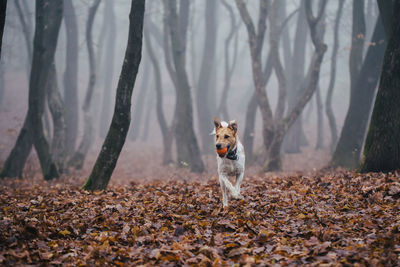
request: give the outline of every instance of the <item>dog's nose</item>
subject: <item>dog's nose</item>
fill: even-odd
[[[216,146],[217,149],[221,149],[221,144],[219,143],[217,143]]]

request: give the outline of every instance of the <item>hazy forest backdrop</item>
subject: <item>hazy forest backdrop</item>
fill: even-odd
[[[299,264],[329,262],[380,264],[400,262],[399,206],[400,192],[400,33],[400,0],[310,1],[306,0],[133,0],[0,0],[1,44],[0,83],[0,231],[7,233],[0,237],[0,264],[49,262],[53,263],[120,264],[173,264],[292,263]],[[228,211],[219,209],[221,205],[213,130],[213,117],[238,121],[238,132],[246,152],[246,168],[243,192],[245,200],[233,201]],[[57,206],[62,212],[51,212]]]

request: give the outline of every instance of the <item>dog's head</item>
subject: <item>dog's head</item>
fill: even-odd
[[[219,121],[219,118],[215,117],[214,121],[215,131],[215,143],[217,152],[220,157],[224,157],[227,153],[236,148],[237,140],[237,123],[234,119],[228,123]]]

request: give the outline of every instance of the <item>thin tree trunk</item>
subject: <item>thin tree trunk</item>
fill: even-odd
[[[317,16],[314,16],[312,10],[310,0],[306,0],[305,3],[306,16],[310,31],[312,41],[315,48],[314,54],[311,62],[309,78],[305,90],[295,106],[289,113],[288,115],[277,123],[273,138],[270,145],[267,150],[267,159],[263,167],[264,171],[275,171],[281,169],[281,157],[278,148],[280,148],[285,134],[289,128],[297,119],[307,103],[308,103],[317,88],[322,60],[327,48],[327,47],[323,42],[323,31],[320,30],[319,24],[324,12],[327,1],[323,1],[320,3]]]
[[[142,142],[146,142],[148,140],[149,134],[150,129],[151,115],[154,109],[155,101],[155,95],[151,90],[149,93],[149,97],[147,98],[146,105],[146,109],[144,122],[143,129],[141,136],[141,140]]]
[[[7,177],[15,177],[22,178],[22,174],[24,166],[29,155],[31,151],[33,143],[32,132],[31,124],[27,115],[24,122],[24,123],[20,131],[16,142],[14,146],[6,160],[0,174],[0,178]]]
[[[180,0],[180,11],[178,17],[177,10],[177,5],[176,0],[167,0],[166,7],[168,14],[168,19],[172,53],[172,57],[176,74],[176,80],[177,84],[176,91],[176,105],[177,109],[176,113],[175,138],[177,146],[178,163],[180,167],[189,166],[192,172],[203,172],[204,168],[203,160],[202,160],[197,140],[193,126],[193,112],[191,92],[185,65],[186,53],[186,45],[187,23],[189,8],[189,0]]]
[[[335,86],[336,76],[337,54],[339,46],[339,32],[340,20],[342,15],[344,0],[338,0],[338,9],[336,15],[334,27],[334,41],[332,50],[330,70],[330,77],[327,94],[325,105],[325,109],[329,124],[331,136],[330,150],[332,154],[337,144],[338,136],[336,122],[334,114],[332,107],[332,99],[333,93]]]
[[[106,132],[111,120],[111,103],[110,99],[112,98],[112,85],[114,70],[115,46],[115,41],[117,37],[117,33],[115,13],[114,8],[114,1],[105,1],[105,12],[109,18],[108,33],[106,43],[106,54],[104,68],[104,83],[103,98],[101,114],[100,121],[100,135],[103,139],[106,135]]]
[[[400,1],[394,1],[393,14],[391,21],[391,31],[389,41],[385,53],[379,87],[366,140],[364,154],[365,158],[360,168],[363,172],[373,171],[378,172],[382,171],[385,172],[394,171],[400,169],[400,111],[400,79],[399,75],[400,71],[400,25],[398,15],[400,12]]]
[[[245,125],[243,139],[243,146],[245,147],[246,151],[246,163],[247,165],[251,165],[254,161],[254,156],[253,147],[255,131],[255,123],[256,113],[258,108],[257,101],[257,96],[255,92],[253,92],[253,94],[247,106],[246,112]]]
[[[331,166],[339,166],[347,168],[354,168],[359,164],[361,153],[369,118],[371,113],[374,98],[381,68],[386,45],[384,28],[379,15],[376,23],[371,43],[376,44],[369,46],[357,83],[354,89],[353,98],[351,98],[349,107],[339,140],[331,161]]]
[[[58,87],[57,80],[57,76],[55,64],[53,63],[50,69],[49,77],[47,81],[46,90],[48,106],[53,120],[53,137],[51,147],[51,153],[54,160],[60,173],[64,172],[65,168],[66,150],[66,127],[64,115],[64,104]]]
[[[45,1],[47,2],[36,0],[36,25],[34,42],[33,58],[31,76],[29,86],[29,100],[28,117],[32,126],[33,143],[37,152],[44,177],[47,180],[58,177],[59,175],[56,165],[53,160],[49,150],[49,145],[44,135],[43,129],[42,118],[45,104],[46,84],[51,72],[51,65],[54,61],[54,57],[63,11],[63,3],[59,0]]]
[[[168,127],[164,114],[163,107],[163,103],[162,80],[161,73],[159,64],[153,49],[150,38],[148,30],[145,30],[144,35],[145,42],[145,46],[149,56],[149,58],[152,64],[154,72],[155,88],[157,96],[156,95],[157,101],[156,105],[157,113],[157,117],[162,135],[163,139],[163,144],[164,148],[163,155],[163,164],[165,165],[173,162],[172,153],[172,149],[173,133],[172,128]]]
[[[224,0],[221,2],[227,10],[230,16],[230,30],[228,35],[225,40],[224,57],[225,61],[224,62],[224,85],[219,106],[218,113],[219,115],[225,117],[223,118],[229,119],[228,104],[227,106],[228,101],[229,91],[231,87],[231,81],[234,70],[236,65],[238,50],[238,26],[236,22],[235,15],[231,6]],[[230,54],[230,49],[232,40],[234,42],[233,47],[233,53],[231,58]]]
[[[132,0],[131,9],[129,19],[130,20],[129,29],[128,43],[122,68],[118,85],[114,113],[110,128],[103,144],[102,148],[91,173],[83,189],[92,190],[102,190],[106,189],[118,159],[120,153],[125,142],[129,127],[130,121],[131,98],[141,58],[143,26],[145,0]]]
[[[297,19],[296,30],[294,39],[293,56],[291,63],[291,66],[295,66],[290,73],[288,84],[291,87],[288,87],[288,112],[293,109],[298,99],[302,93],[301,85],[303,80],[305,75],[304,71],[305,67],[305,63],[306,49],[308,29],[305,11],[305,2],[301,0],[300,7]],[[307,140],[305,138],[301,116],[290,128],[285,137],[284,144],[284,151],[287,153],[300,153],[300,147],[307,144]],[[306,140],[302,140],[303,137]]]
[[[140,129],[141,129],[143,125],[142,123],[143,113],[145,106],[145,101],[148,96],[148,86],[150,78],[150,64],[147,59],[146,57],[146,53],[145,53],[143,61],[143,77],[141,85],[138,89],[139,91],[138,97],[135,103],[133,113],[132,125],[130,130],[129,133],[130,140],[134,142],[138,139],[140,133]]]
[[[265,91],[265,83],[263,82],[264,78],[262,69],[261,56],[261,52],[263,47],[266,28],[267,8],[267,1],[260,0],[259,5],[258,27],[256,29],[245,4],[243,0],[236,0],[236,4],[242,19],[246,26],[249,39],[249,43],[251,58],[251,64],[253,76],[253,80],[257,97],[257,101],[261,112],[262,122],[262,135],[265,148],[267,151],[273,139],[274,129],[273,116],[268,97]]]
[[[66,66],[63,79],[64,89],[64,100],[66,108],[65,111],[66,135],[66,153],[68,157],[74,153],[77,139],[79,118],[78,93],[78,86],[77,82],[79,69],[78,60],[79,48],[77,19],[76,18],[75,10],[71,0],[64,0],[64,19],[66,30]]]
[[[0,0],[0,60],[1,58],[1,51],[3,36],[5,22],[6,14],[7,0]]]
[[[84,132],[83,137],[79,146],[77,150],[74,154],[70,160],[69,165],[79,169],[83,168],[84,161],[93,141],[93,125],[92,116],[90,111],[94,89],[96,81],[96,60],[94,56],[93,46],[92,31],[93,24],[97,9],[100,3],[100,0],[95,0],[89,10],[89,14],[88,19],[86,30],[86,36],[87,46],[89,58],[89,81],[84,103],[82,110],[84,115]]]
[[[206,0],[205,5],[205,12],[204,16],[205,26],[205,33],[202,57],[202,61],[196,91],[197,92],[196,97],[198,121],[202,147],[201,151],[204,154],[210,154],[213,150],[212,142],[213,141],[209,134],[209,130],[212,125],[212,117],[210,111],[213,107],[210,106],[209,95],[210,93],[214,92],[215,88],[211,88],[211,78],[215,63],[217,28],[217,6],[218,1],[212,0]]]
[[[317,116],[317,140],[315,149],[319,150],[322,149],[323,149],[324,143],[324,128],[323,123],[324,125],[323,118],[323,106],[321,96],[320,90],[321,91],[319,85],[316,91],[316,96]]]

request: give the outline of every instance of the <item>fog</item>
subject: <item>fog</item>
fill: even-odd
[[[193,111],[192,121],[200,153],[205,161],[205,171],[215,173],[214,137],[207,134],[213,130],[213,120],[215,116],[226,121],[237,120],[239,137],[245,143],[246,113],[255,90],[248,31],[242,19],[235,1],[219,0],[209,4],[214,12],[207,11],[207,1],[189,1],[188,21],[185,48],[185,66],[191,93],[190,97]],[[35,1],[20,0],[8,2],[1,57],[0,87],[0,167],[5,162],[16,140],[28,109],[29,76],[31,71],[31,60],[28,53],[26,37],[32,45],[35,28]],[[110,124],[115,102],[115,94],[128,41],[130,0],[102,0],[94,17],[92,34],[96,71],[96,79],[90,109],[93,127],[92,141],[83,169],[85,173],[89,172],[98,153]],[[336,146],[331,143],[332,137],[325,109],[330,79],[335,20],[338,8],[338,1],[328,1],[322,16],[323,42],[328,46],[322,60],[317,88],[299,115],[303,130],[292,127],[287,132],[280,150],[283,171],[307,171],[324,167],[330,162]],[[132,96],[132,118],[130,130],[117,167],[117,173],[135,176],[150,175],[162,165],[164,144],[157,114],[157,97],[154,67],[149,56],[148,48],[143,40],[142,57]],[[297,94],[294,103],[299,99],[307,84],[306,76],[315,50],[305,18],[305,39],[304,62],[296,63],[292,57],[296,48],[296,32],[298,28],[298,19],[304,6],[300,0],[284,0],[279,5],[279,14],[275,14],[271,4],[267,13],[266,28],[260,58],[264,69],[271,46],[271,22],[269,17],[275,15],[280,24],[284,22],[279,39],[279,55],[286,79],[286,94],[284,114],[289,114],[293,105],[289,97]],[[332,99],[332,107],[337,127],[337,134],[340,139],[350,100],[351,88],[349,63],[352,49],[353,1],[345,1],[339,24],[339,43],[336,59],[336,73]],[[145,6],[144,35],[148,34],[148,38],[160,68],[163,99],[162,107],[167,127],[171,127],[176,106],[176,90],[165,61],[165,49],[163,45],[165,4],[159,0],[148,0]],[[68,147],[72,151],[77,150],[83,136],[85,124],[82,109],[88,85],[90,72],[86,31],[89,9],[94,1],[74,0],[72,4],[75,10],[78,33],[78,61],[77,84],[79,124],[74,147]],[[64,75],[68,61],[66,23],[62,20],[55,55],[58,88],[65,104],[66,100]],[[261,168],[268,156],[263,143],[263,117],[256,104],[255,128],[250,132],[254,139],[251,150],[245,145],[246,151],[252,151],[250,166]],[[364,6],[365,35],[361,33],[358,38],[363,40],[360,59],[365,58],[379,13],[376,1],[366,0]],[[272,70],[271,77],[264,88],[270,103],[270,108],[274,113],[278,104],[280,85],[276,71]],[[258,1],[244,1],[256,29],[260,10]],[[46,137],[50,140],[53,134],[53,123],[47,106],[43,118]],[[299,145],[300,151],[293,148],[289,137],[291,130],[298,137],[305,133],[305,142]],[[182,165],[177,156],[175,140],[172,146],[172,160],[168,166]],[[20,4],[28,32],[24,32],[16,3]],[[226,79],[226,56],[230,58],[227,66],[231,69],[229,86]],[[29,168],[39,168],[35,156],[31,155]],[[301,80],[293,80],[293,72],[300,69],[303,76]],[[313,12],[316,17],[318,1],[314,1]],[[227,52],[226,43],[230,33],[232,34]],[[205,55],[205,46],[214,51]],[[226,111],[220,106],[224,101],[226,105]],[[212,34],[216,38],[207,38],[207,34]],[[323,128],[318,128],[318,117]],[[64,16],[71,15],[64,9]],[[232,29],[232,14],[235,25]],[[115,18],[115,29],[111,26]],[[321,143],[317,146],[319,134]],[[206,21],[211,28],[206,29]]]

